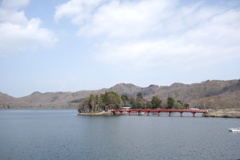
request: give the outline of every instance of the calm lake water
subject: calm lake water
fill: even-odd
[[[177,160],[181,159],[186,160],[201,160],[205,159],[214,160],[235,160],[240,159],[240,133],[230,133],[227,128],[236,127],[240,127],[240,119],[211,118],[193,117],[184,114],[182,118],[177,114],[170,117],[162,114],[160,118],[153,115],[148,117],[144,116],[100,116],[96,117],[92,116],[78,116],[76,110],[0,110],[0,160],[7,160],[76,160],[74,159],[83,160],[147,160]]]

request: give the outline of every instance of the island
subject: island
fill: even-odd
[[[191,108],[190,104],[184,103],[179,100],[176,101],[173,97],[167,97],[167,103],[162,105],[162,100],[157,96],[153,96],[150,100],[144,98],[141,92],[138,93],[136,97],[129,97],[126,95],[120,95],[114,91],[110,91],[103,94],[90,94],[90,96],[80,103],[78,110],[79,115],[96,116],[103,116],[122,115],[123,112],[128,113],[129,116],[131,112],[136,112],[138,115],[143,114],[149,115],[150,112],[155,112],[159,116],[161,112],[168,112],[169,117],[172,112],[179,112],[181,117],[183,112],[191,112],[194,117],[196,113],[203,113],[202,116],[205,117],[210,117],[233,118],[240,118],[240,109],[232,109],[228,108],[224,109],[214,109],[200,108],[202,109],[200,112],[199,108]]]

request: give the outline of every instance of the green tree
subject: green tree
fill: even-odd
[[[121,100],[120,96],[115,92],[112,91],[108,92],[104,93],[106,94],[102,94],[100,95],[99,104],[104,110],[112,109],[116,109],[120,108],[121,104]]]
[[[174,107],[175,103],[175,99],[172,97],[168,97],[167,102],[168,107],[166,108],[170,109]]]
[[[88,107],[90,111],[92,111],[94,107],[95,103],[94,100],[94,95],[92,94],[91,93],[88,99]]]
[[[146,106],[146,108],[151,108],[149,109],[153,108],[153,107],[151,103],[147,103]]]
[[[138,106],[137,102],[135,98],[131,97],[129,100],[129,102],[131,105],[133,109],[137,109],[138,107]]]
[[[188,104],[184,104],[184,108],[187,109],[188,109],[190,105]]]
[[[129,101],[129,99],[127,95],[121,95],[121,99],[124,103],[125,102]]]
[[[141,92],[138,92],[137,95],[137,99],[139,100],[143,100],[143,96]]]
[[[78,110],[79,114],[81,112],[91,112],[92,110],[91,109],[91,105],[89,108],[89,98],[86,99],[80,103]]]
[[[146,108],[147,102],[144,98],[143,99],[142,93],[138,92],[140,93],[137,93],[137,97],[135,98],[131,97],[129,100],[129,103],[133,106],[131,107],[135,109]]]
[[[158,96],[153,96],[151,102],[152,108],[162,107],[161,106],[161,102],[162,102],[159,98]]]
[[[115,92],[110,91],[112,92],[107,92],[104,94],[98,95],[90,94],[90,96],[86,99],[80,103],[78,111],[81,112],[93,112],[105,110],[112,109],[117,109],[121,107],[122,101],[119,95]]]
[[[177,108],[179,109],[183,109],[184,108],[183,103],[181,100],[177,100]]]
[[[107,99],[106,103],[109,107],[111,109],[116,109],[120,108],[121,100],[120,96],[115,92],[111,91],[109,92],[107,92]]]

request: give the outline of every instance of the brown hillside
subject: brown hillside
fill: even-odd
[[[166,104],[166,99],[170,96],[174,97],[175,100],[179,100],[184,103],[189,103],[191,108],[192,107],[196,106],[204,108],[235,108],[240,107],[240,80],[231,80],[225,81],[215,80],[209,81],[210,80],[199,83],[190,84],[176,83],[169,86],[163,86],[151,85],[144,88],[136,86],[133,84],[129,84],[121,83],[114,86],[108,89],[95,90],[89,91],[67,92],[49,92],[45,93],[35,92],[30,95],[23,97],[19,98],[15,98],[5,94],[0,93],[0,108],[5,108],[3,107],[8,106],[11,108],[77,108],[78,104],[85,98],[86,98],[92,93],[98,94],[103,93],[107,91],[114,91],[121,95],[123,94],[134,97],[137,93],[141,92],[145,99],[151,100],[152,96],[157,95],[163,102],[163,104]]]

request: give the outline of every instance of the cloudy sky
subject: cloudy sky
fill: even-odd
[[[131,83],[145,88],[151,84],[162,85],[169,85],[175,82],[180,82],[189,84],[201,82],[207,80],[227,80],[240,78],[240,0],[111,0],[8,0],[0,0],[0,91],[16,97],[20,97],[28,95],[35,91],[46,92],[87,90],[107,88],[119,83]]]

